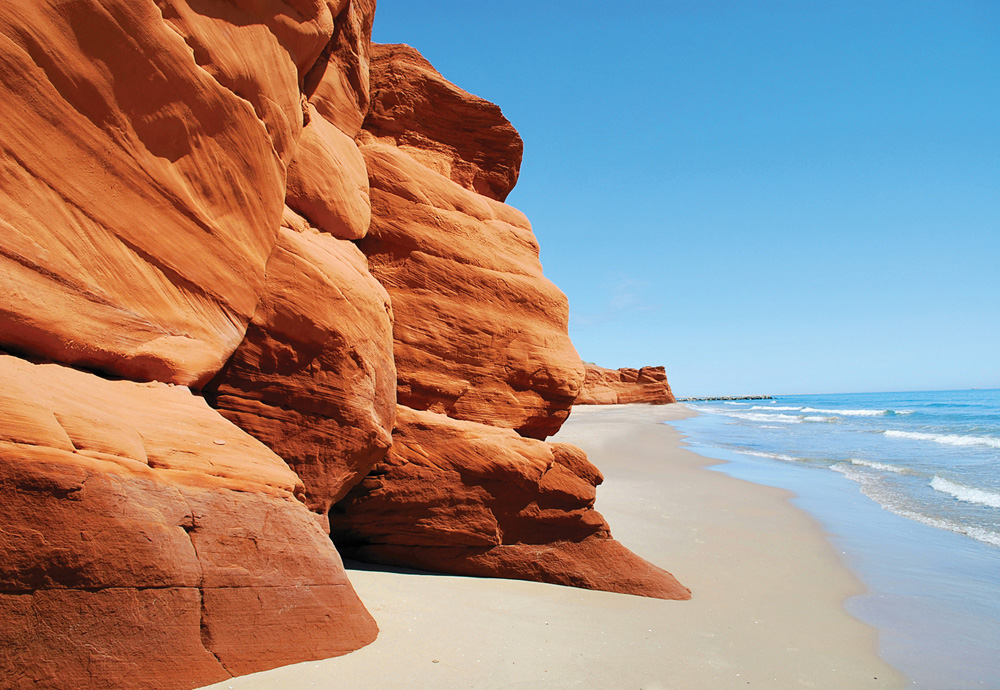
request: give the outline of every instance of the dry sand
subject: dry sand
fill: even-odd
[[[788,502],[788,492],[745,482],[703,468],[712,461],[679,448],[679,433],[658,421],[689,415],[683,405],[578,407],[556,439],[581,445],[607,477],[596,502],[619,540],[643,557],[667,569],[694,591],[691,602],[672,602],[526,582],[371,570],[349,563],[351,580],[381,627],[380,637],[371,646],[344,657],[295,665],[219,683],[209,687],[239,690],[366,688],[535,688],[640,689],[816,688],[824,690],[904,687],[904,679],[877,656],[875,631],[846,614],[841,603],[862,589],[811,519]]]

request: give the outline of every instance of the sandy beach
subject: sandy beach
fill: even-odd
[[[299,664],[226,681],[208,687],[233,690],[331,688],[706,688],[902,688],[906,680],[877,656],[876,632],[847,614],[842,602],[863,590],[810,517],[790,504],[788,492],[745,482],[704,468],[715,462],[682,449],[678,432],[659,422],[692,414],[683,406],[622,405],[605,407],[577,407],[555,440],[579,444],[606,476],[596,506],[607,517],[616,538],[644,558],[671,571],[694,592],[691,602],[664,601],[527,582],[447,576],[347,563],[349,577],[381,628],[375,643],[346,657]]]

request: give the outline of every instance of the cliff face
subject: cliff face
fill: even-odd
[[[582,363],[567,335],[568,304],[564,295],[542,275],[537,242],[524,215],[499,201],[514,184],[521,155],[521,139],[497,107],[458,89],[438,74],[415,50],[406,46],[373,46],[371,112],[358,139],[369,170],[373,211],[369,235],[358,245],[368,255],[372,274],[388,289],[395,310],[394,346],[399,404],[444,413],[454,418],[512,428],[532,438],[544,438],[558,430],[579,390],[584,375]],[[476,192],[477,187],[487,190],[491,197]]]
[[[395,408],[389,300],[350,241],[368,226],[367,175],[351,134],[320,125],[302,96],[307,78],[322,109],[359,124],[367,107],[367,79],[360,79],[371,18],[358,3],[297,0],[284,3],[87,0],[72,3],[18,0],[0,6],[0,115],[5,123],[0,165],[0,347],[16,356],[0,356],[0,490],[4,507],[0,532],[0,674],[6,687],[189,687],[287,663],[346,653],[372,641],[378,629],[351,587],[318,510],[325,510],[386,451]],[[339,195],[335,212],[314,220],[330,232],[322,235],[284,206],[315,191],[317,176]],[[213,402],[256,440],[207,405],[201,391]]]
[[[586,378],[575,404],[586,405],[621,404],[633,403],[668,404],[676,401],[667,379],[664,367],[644,367],[640,369],[625,368],[614,370],[602,368],[590,363],[586,363]]]
[[[356,556],[455,572],[525,578],[664,597],[689,595],[671,576],[617,545],[593,505],[600,474],[578,449],[542,440],[560,427],[584,381],[584,368],[566,334],[567,300],[542,274],[536,241],[525,216],[502,202],[517,179],[522,141],[497,108],[449,83],[411,48],[370,45],[374,1],[118,0],[14,0],[0,6],[0,270],[0,521],[0,674],[10,687],[190,687],[283,664],[346,653],[373,640],[377,627],[351,588],[327,530]]]
[[[385,45],[372,47],[371,109],[359,139],[371,179],[372,225],[359,247],[369,256],[372,274],[387,288],[394,306],[394,348],[400,405],[390,454],[330,512],[332,535],[338,546],[363,559],[457,573],[522,578],[669,598],[689,596],[671,575],[634,556],[612,539],[606,521],[592,508],[600,475],[578,448],[536,441],[559,430],[585,376],[583,366],[567,335],[568,305],[565,296],[542,275],[537,244],[525,216],[500,201],[514,184],[521,153],[521,140],[497,107],[456,88],[408,46]]]

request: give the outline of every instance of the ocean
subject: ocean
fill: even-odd
[[[773,400],[686,403],[700,415],[671,423],[687,437],[686,444],[697,453],[726,462],[712,468],[750,481],[790,489],[795,503],[818,519],[845,563],[857,573],[869,592],[847,602],[851,613],[880,630],[880,654],[912,679],[912,686],[929,690],[1000,689],[1000,390],[778,396]]]

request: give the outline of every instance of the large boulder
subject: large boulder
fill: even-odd
[[[367,233],[371,216],[368,175],[365,162],[354,140],[318,113],[314,106],[308,105],[308,122],[300,138],[298,148],[288,171],[286,186],[286,203],[294,210],[306,218],[313,226],[341,239],[352,240],[359,239]]]
[[[417,411],[400,406],[392,446],[386,458],[331,511],[331,533],[341,552],[361,559],[466,575],[508,577],[669,599],[688,599],[691,593],[666,572],[636,556],[612,538],[606,521],[592,508],[602,476],[579,448],[565,444],[551,444],[518,436],[515,432],[472,422],[456,421],[438,413]]]
[[[348,582],[339,557],[314,515],[301,502],[302,484],[282,460],[182,387],[107,380],[55,364],[39,365],[0,354],[0,504],[0,553],[0,676],[8,688],[184,688],[290,663],[347,653],[373,640],[378,630]]]

